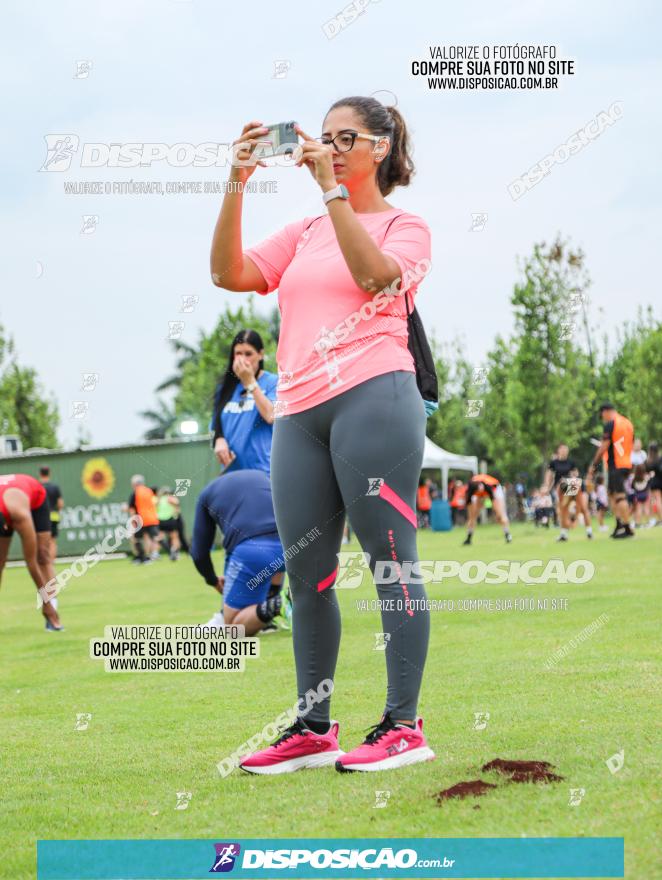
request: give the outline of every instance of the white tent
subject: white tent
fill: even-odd
[[[447,451],[438,446],[426,436],[422,468],[429,469],[440,469],[442,481],[442,497],[447,499],[448,491],[448,476],[449,470],[466,470],[474,474],[478,472],[478,460],[476,456],[468,456],[458,455]]]

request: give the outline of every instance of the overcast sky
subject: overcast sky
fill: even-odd
[[[77,195],[64,192],[64,184],[79,181],[223,181],[228,169],[177,168],[160,161],[143,168],[80,168],[82,144],[231,142],[250,118],[271,122],[294,119],[316,136],[328,106],[341,96],[389,90],[412,130],[417,171],[414,184],[391,195],[390,202],[421,215],[433,230],[433,271],[419,290],[418,305],[427,327],[443,341],[463,336],[470,359],[479,365],[497,332],[507,334],[513,324],[509,302],[519,257],[560,231],[586,251],[593,311],[610,331],[651,302],[661,314],[659,274],[660,130],[659,12],[654,3],[473,1],[469,4],[383,0],[369,3],[363,14],[329,40],[322,27],[340,11],[334,2],[287,4],[264,0],[236,4],[191,0],[115,0],[111,3],[60,2],[4,5],[0,63],[4,84],[0,205],[4,251],[0,321],[15,338],[21,362],[35,367],[58,401],[62,417],[59,440],[70,446],[81,423],[97,445],[138,440],[146,426],[136,413],[154,403],[153,388],[170,372],[174,361],[167,340],[170,321],[184,321],[182,340],[195,341],[199,328],[211,329],[223,304],[248,296],[220,291],[209,282],[207,253],[221,197],[213,195]],[[515,44],[556,45],[559,58],[574,59],[576,72],[555,91],[429,91],[426,78],[411,76],[411,60],[430,58],[428,46]],[[244,241],[249,245],[302,215],[321,213],[319,189],[306,169],[279,168],[255,174],[278,182],[278,193],[246,195]],[[507,186],[618,100],[623,116],[515,202]],[[76,135],[80,144],[68,171],[42,171],[48,134]],[[69,417],[73,400],[90,404],[83,422]],[[180,314],[183,295],[200,297],[193,314]],[[100,376],[94,391],[80,391],[83,372]],[[83,215],[99,215],[95,232],[82,235]],[[487,212],[485,228],[471,232],[472,214]],[[78,61],[91,61],[89,75],[75,76]],[[275,293],[256,303],[264,311],[276,304]],[[285,76],[274,77],[276,61],[285,61]]]

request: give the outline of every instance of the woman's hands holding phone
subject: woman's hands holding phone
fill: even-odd
[[[262,167],[267,167],[265,162],[261,160],[250,161],[256,146],[264,141],[269,129],[258,121],[251,121],[244,126],[240,137],[233,141],[233,162],[230,174],[231,181],[246,183],[258,165]],[[301,155],[296,164],[299,168],[305,164],[324,192],[337,185],[333,168],[333,148],[329,145],[321,144],[296,125],[295,130],[303,140],[301,146]],[[241,164],[234,164],[236,160]]]
[[[305,164],[320,187],[324,191],[334,188],[337,184],[333,168],[333,149],[331,145],[325,145],[320,143],[307,134],[300,126],[296,124],[295,131],[304,139],[301,145],[302,153],[300,160],[295,164],[300,167]]]
[[[257,166],[266,167],[265,163],[260,160],[249,162],[251,156],[257,144],[264,141],[264,136],[270,130],[259,121],[251,121],[244,126],[240,137],[233,142],[233,162],[230,173],[230,181],[245,183],[255,171]],[[243,164],[234,164],[237,159]],[[238,144],[242,147],[237,149]]]

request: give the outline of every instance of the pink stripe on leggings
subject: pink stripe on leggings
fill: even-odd
[[[333,584],[336,578],[338,570],[338,566],[331,574],[317,584],[317,591],[321,592],[328,587]]]
[[[412,508],[404,502],[402,498],[391,488],[384,481],[380,489],[379,496],[389,503],[411,523],[416,529],[417,525],[417,520],[416,515]]]

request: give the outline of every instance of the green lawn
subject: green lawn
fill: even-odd
[[[245,673],[187,672],[110,674],[88,656],[90,637],[101,637],[106,624],[203,623],[215,608],[215,594],[203,584],[186,556],[176,565],[166,560],[137,570],[126,561],[103,563],[66,587],[59,602],[66,633],[47,635],[35,607],[35,592],[24,568],[5,571],[0,598],[2,856],[0,876],[14,879],[35,877],[35,842],[44,838],[217,838],[312,836],[418,837],[625,836],[626,876],[638,880],[662,877],[659,861],[660,697],[660,581],[662,529],[645,530],[628,542],[616,542],[599,533],[591,544],[576,529],[567,545],[554,544],[555,533],[515,526],[513,545],[506,546],[497,527],[479,528],[474,547],[461,547],[462,532],[419,534],[421,559],[592,559],[596,577],[586,584],[467,586],[454,581],[428,585],[430,598],[568,598],[569,610],[433,612],[431,644],[420,707],[437,762],[380,774],[338,774],[332,768],[277,777],[219,776],[215,764],[295,702],[291,636],[283,632],[262,639],[260,660],[248,661]],[[367,582],[358,590],[339,590],[344,628],[332,715],[341,721],[341,746],[351,749],[380,717],[385,682],[383,653],[374,650],[374,633],[382,630],[377,613],[356,611],[356,600],[374,596]],[[566,780],[552,785],[504,785],[484,798],[436,804],[433,794],[460,781],[479,778],[481,765],[495,757],[549,760]],[[609,620],[549,670],[544,661],[603,613]],[[624,748],[624,769],[612,775],[605,759]],[[188,810],[175,810],[176,791],[193,793]],[[375,810],[375,790],[391,791],[387,808]],[[92,713],[88,730],[74,731],[76,714]],[[474,730],[475,712],[490,712],[486,729]],[[570,788],[586,790],[579,806],[569,806]]]

